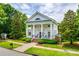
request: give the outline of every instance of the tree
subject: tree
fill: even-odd
[[[78,5],[77,14],[75,20],[74,24],[75,22],[75,31],[76,39],[79,40],[79,7]]]
[[[13,39],[14,38],[18,38],[23,36],[24,34],[25,36],[25,30],[26,32],[25,27],[26,29],[25,24],[26,26],[25,21],[27,20],[27,16],[14,8],[9,4],[6,4],[0,3],[0,34],[3,33],[7,33],[9,38],[11,35]]]
[[[21,23],[22,27],[21,30],[22,28],[22,34],[25,35],[26,34],[25,30],[26,32],[26,20],[28,19],[26,15],[25,14],[21,14],[21,19],[22,25]]]
[[[74,33],[75,35],[75,22],[74,24],[75,20],[76,13],[71,10],[69,10],[65,15],[63,20],[59,25],[59,30],[62,35],[63,35],[62,38],[70,41],[70,44],[72,44],[75,37]]]
[[[5,25],[7,21],[5,21],[9,18],[6,16],[6,14],[3,8],[3,4],[0,4],[0,34],[3,32],[5,32],[5,29],[6,25]]]
[[[4,25],[6,25],[5,29],[6,27],[6,31],[4,31],[8,34],[9,34],[11,30],[10,27],[12,19],[11,21],[11,19],[13,15],[16,10],[9,4],[4,4],[3,7],[7,17],[9,18],[6,20],[8,22]]]
[[[24,15],[18,11],[16,11],[14,15],[12,17],[11,27],[11,31],[10,36],[11,34],[12,38],[15,38],[13,39],[23,37],[23,31],[25,34],[25,23],[24,23],[26,16],[22,16]],[[24,19],[24,17],[25,17],[25,18]]]

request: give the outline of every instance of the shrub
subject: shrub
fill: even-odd
[[[31,42],[31,38],[26,38],[26,42]]]
[[[23,37],[25,38],[20,38],[22,41],[31,42],[31,38],[29,38]]]
[[[40,44],[56,44],[58,42],[56,40],[44,39],[39,39],[36,41]]]

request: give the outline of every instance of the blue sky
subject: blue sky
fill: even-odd
[[[27,14],[28,18],[29,17],[34,13],[37,11],[38,11],[54,19],[58,22],[61,22],[63,19],[65,13],[69,10],[73,10],[75,13],[76,9],[77,11],[78,5],[77,3],[12,3],[11,5],[16,9],[26,14]]]

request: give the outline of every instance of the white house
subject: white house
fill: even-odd
[[[37,38],[46,38],[51,39],[55,37],[56,34],[57,36],[58,32],[57,22],[53,19],[49,17],[38,12],[36,12],[27,20],[26,27],[27,25],[26,30],[26,36],[30,38],[34,37]]]

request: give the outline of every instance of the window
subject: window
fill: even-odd
[[[40,18],[36,18],[36,20],[40,20]]]

